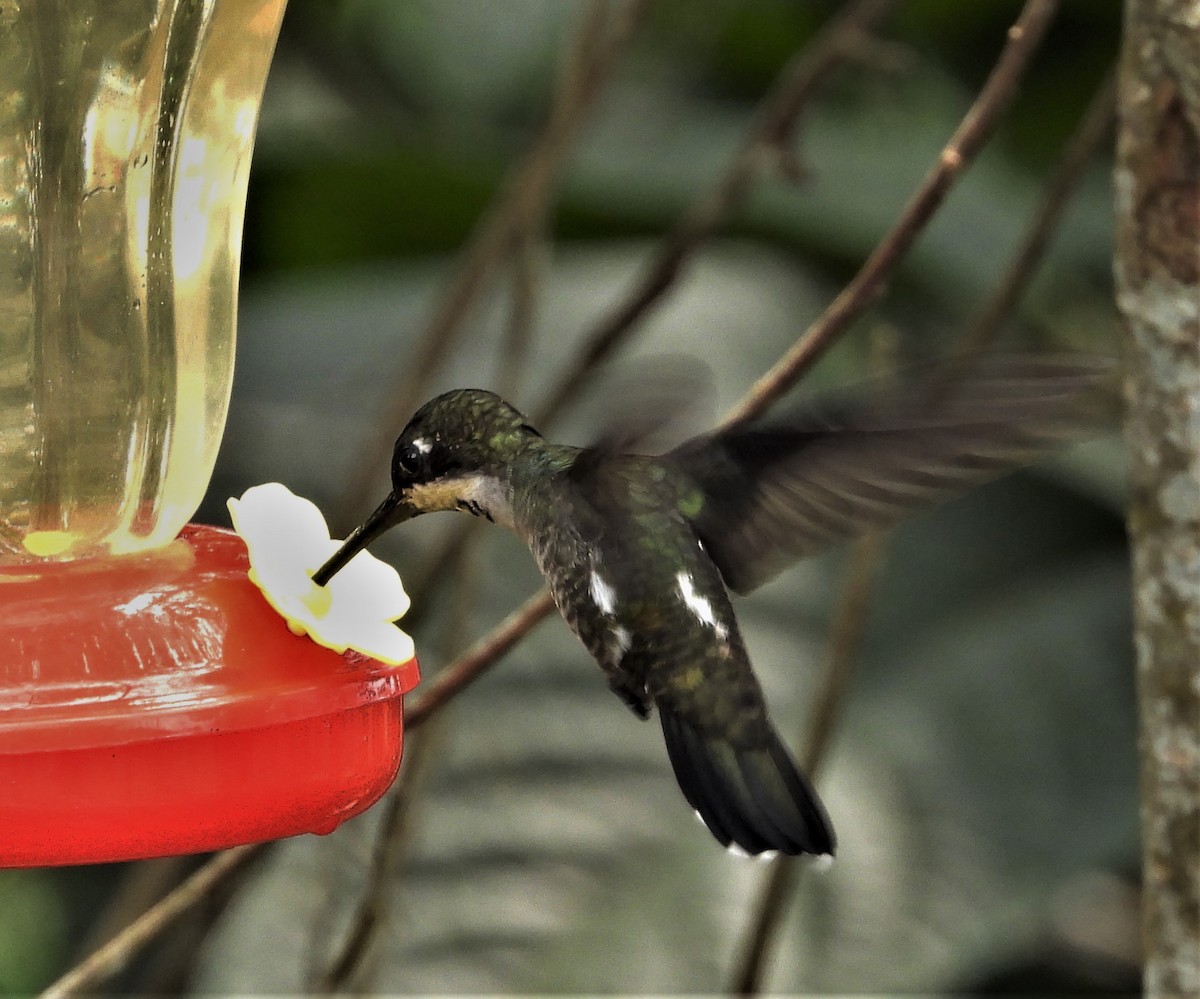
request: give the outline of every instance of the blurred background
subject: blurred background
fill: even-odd
[[[247,209],[236,385],[221,458],[200,519],[226,524],[225,498],[272,479],[316,500],[342,532],[385,495],[391,441],[407,416],[394,408],[464,384],[500,389],[526,412],[545,406],[591,336],[627,303],[678,221],[723,178],[776,79],[841,7],[831,0],[659,0],[649,4],[564,149],[556,186],[485,283],[465,296],[456,337],[427,335],[481,221],[545,126],[587,4],[560,0],[290,0],[264,103]],[[1113,432],[905,524],[888,536],[819,784],[840,836],[836,863],[802,870],[762,978],[772,992],[1133,992],[1138,988],[1136,752],[1121,444]],[[712,992],[729,990],[768,868],[724,853],[690,815],[671,774],[657,724],[638,724],[556,616],[406,742],[404,819],[378,896],[380,922],[370,947],[337,984],[383,992]],[[610,360],[587,374],[547,432],[582,444],[617,406],[638,357],[696,355],[712,368],[715,396],[692,430],[724,413],[824,309],[895,220],[983,82],[1020,4],[904,0],[829,71],[798,117],[791,156],[762,171],[713,236],[689,249],[679,274]],[[1011,111],[878,300],[796,392],[818,392],[866,377],[881,338],[903,359],[954,351],[999,283],[1118,51],[1120,4],[1065,0]],[[115,990],[302,993],[327,982],[369,878],[386,801],[332,835],[281,842],[154,944],[112,986]],[[198,863],[184,860],[55,871],[0,872],[0,990],[20,994],[44,985]],[[417,599],[410,625],[428,678],[540,585],[527,551],[501,531],[486,531],[430,572],[463,518],[427,517],[374,546],[399,568]],[[1003,346],[1114,354],[1108,136],[1086,162],[1042,263],[1000,335]],[[845,551],[799,565],[737,605],[743,630],[781,731],[800,750],[847,572]]]

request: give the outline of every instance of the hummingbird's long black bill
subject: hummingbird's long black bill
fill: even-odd
[[[312,575],[313,582],[324,587],[355,555],[388,529],[412,517],[415,512],[393,491],[361,525],[354,530],[330,559]]]

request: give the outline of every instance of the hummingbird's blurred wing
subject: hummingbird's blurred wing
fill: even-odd
[[[912,512],[928,508],[1032,460],[1057,444],[1099,429],[1100,419],[1088,402],[1097,399],[1113,365],[1099,360],[1044,358],[989,359],[948,388],[895,390],[826,411],[804,409],[778,422],[740,427],[692,439],[663,457],[683,471],[700,490],[691,521],[730,589],[747,593],[799,558],[807,557],[869,529],[891,525]]]

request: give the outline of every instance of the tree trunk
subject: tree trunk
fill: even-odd
[[[1200,0],[1127,0],[1120,81],[1116,190],[1117,234],[1115,267],[1120,311],[1123,316],[1132,497],[1128,524],[1133,553],[1135,635],[1140,720],[1142,801],[1144,982],[1147,997],[1200,995]]]

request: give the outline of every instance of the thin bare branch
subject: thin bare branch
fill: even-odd
[[[760,103],[746,137],[714,187],[695,204],[665,240],[646,270],[641,282],[585,340],[565,375],[556,384],[535,422],[541,425],[551,422],[597,364],[618,348],[637,320],[671,287],[689,258],[742,201],[755,181],[766,171],[783,169],[780,165],[791,162],[790,141],[798,118],[831,70],[845,61],[860,61],[871,40],[868,32],[890,12],[897,0],[857,0],[844,8],[815,39],[784,68],[776,83]],[[414,578],[413,593],[420,595],[438,579],[479,525],[473,521],[449,533],[435,551],[427,556]]]
[[[1042,261],[1050,241],[1086,169],[1104,140],[1111,134],[1115,118],[1115,75],[1110,71],[1101,82],[1067,142],[1053,172],[1044,186],[1038,206],[1002,279],[976,316],[963,338],[961,357],[966,361],[982,352],[995,338],[1016,307],[1026,287]]]
[[[777,366],[763,378],[725,421],[726,425],[758,415],[789,385],[849,323],[846,312],[841,313],[840,326],[822,324],[857,285],[861,294],[854,302],[861,312],[870,304],[870,287],[880,288],[888,270],[878,270],[867,280],[873,260],[894,265],[919,231],[921,212],[932,214],[952,182],[951,163],[961,169],[985,139],[988,115],[993,119],[1014,89],[1048,21],[1042,20],[1034,32],[1010,30],[1009,41],[986,85],[897,225],[840,297]],[[1069,193],[1112,118],[1113,92],[1107,82],[1094,98],[1054,177],[1028,234],[1000,285],[971,327],[977,349],[985,345],[1016,302],[1038,262]],[[856,545],[840,607],[831,634],[831,652],[808,733],[804,758],[810,773],[816,769],[827,746],[865,618],[869,596],[882,548],[882,535],[871,534]],[[741,996],[761,992],[766,963],[799,876],[799,867],[791,858],[779,857],[773,860],[745,938],[730,990]],[[1018,39],[1031,43],[1019,62],[1008,62],[999,96],[985,99]],[[835,330],[827,341],[811,340],[814,330]],[[1037,2],[1030,0],[1017,24],[1024,22]],[[879,252],[891,242],[898,248],[889,255]],[[974,117],[975,135],[963,134]],[[810,341],[817,344],[804,353],[797,351]],[[1046,4],[1044,17],[1053,14],[1053,4]],[[784,363],[793,356],[798,359],[789,369]]]
[[[543,215],[572,144],[647,6],[648,0],[593,0],[573,37],[564,64],[563,85],[557,88],[548,120],[532,149],[508,176],[491,207],[479,221],[448,285],[443,290],[422,340],[414,353],[405,353],[404,364],[394,377],[395,389],[371,425],[376,429],[367,439],[359,469],[337,505],[340,520],[352,520],[356,512],[365,507],[379,470],[380,456],[388,454],[393,437],[419,403],[433,373],[458,341],[468,312],[497,269],[507,260],[514,233],[522,221]]]
[[[78,993],[116,974],[137,952],[180,915],[204,897],[268,844],[251,844],[219,853],[182,884],[109,941],[78,964],[43,992],[42,999],[56,999]],[[406,714],[406,728],[411,731],[419,727],[493,663],[503,656],[555,608],[548,591],[540,591],[426,685],[426,691]],[[357,958],[352,952],[349,964]]]
[[[803,766],[813,779],[822,765],[848,686],[866,624],[870,600],[885,549],[886,531],[866,533],[852,548],[841,595],[830,628],[827,655],[814,703],[805,727]],[[761,990],[766,961],[775,941],[801,869],[792,858],[778,856],[772,861],[744,937],[730,990],[737,995],[752,995]],[[872,345],[876,368],[881,375],[894,370],[897,339],[891,329],[883,329]]]
[[[487,668],[508,652],[527,634],[554,610],[554,603],[548,590],[542,590],[530,598],[460,657],[437,675],[434,680],[424,685],[425,692],[406,713],[405,725],[410,730],[419,726],[476,678]]]
[[[875,248],[854,278],[773,368],[761,377],[738,405],[724,418],[723,427],[751,420],[760,415],[794,383],[878,297],[888,279],[943,202],[952,187],[990,135],[1001,113],[1010,105],[1022,77],[1057,8],[1057,0],[1028,0],[1015,24],[1009,30],[1005,46],[984,85],[927,176],[907,204],[898,221]]]
[[[1097,91],[1048,184],[1030,226],[1001,282],[977,315],[968,332],[966,353],[958,360],[964,364],[987,345],[1014,307],[1044,254],[1044,249],[1083,170],[1112,126],[1114,111],[1114,81],[1109,75]],[[878,560],[880,535],[864,537],[852,563],[843,602],[830,641],[833,650],[847,650],[845,655],[833,653],[824,676],[824,685],[810,728],[804,757],[812,769],[821,758],[849,671],[851,655],[863,623],[875,565]],[[733,991],[743,996],[761,991],[766,962],[801,870],[788,858],[777,858],[772,865],[759,899],[733,983]],[[951,379],[961,368],[957,367],[946,376]]]
[[[373,845],[372,855],[364,880],[364,890],[349,929],[337,952],[312,987],[313,994],[345,993],[360,971],[386,919],[390,896],[396,885],[396,876],[411,838],[413,826],[412,816],[431,760],[436,759],[441,741],[430,726],[420,739],[411,740],[405,751],[404,769],[398,782],[389,792],[382,805],[383,813]]]
[[[119,972],[139,950],[182,914],[245,864],[269,844],[251,844],[220,852],[178,887],[42,992],[41,999],[56,999],[80,993]]]
[[[547,256],[545,218],[528,220],[514,237],[515,246],[512,281],[512,301],[506,328],[498,378],[498,393],[507,398],[515,397],[520,386],[521,374],[527,363],[536,322],[536,308]]]
[[[779,152],[788,149],[797,120],[831,69],[861,50],[862,38],[894,7],[896,0],[856,0],[834,17],[815,39],[789,62],[759,106],[743,143],[713,188],[699,199],[664,239],[633,290],[584,339],[584,346],[536,413],[535,423],[548,424],[577,392],[590,371],[622,344],[638,321],[672,285],[698,248],[743,200],[765,169],[780,162]]]
[[[413,596],[413,608],[405,618],[407,630],[414,630],[416,621],[422,620],[431,596],[439,586],[445,585],[447,569],[469,549],[471,543],[479,537],[487,522],[474,518],[463,518],[444,534],[428,552],[424,553],[421,561],[413,571],[405,574],[412,581],[405,584]]]
[[[844,698],[866,623],[869,604],[885,547],[885,532],[872,532],[860,539],[852,548],[844,585],[831,628],[826,661],[821,674],[821,684],[805,727],[807,735],[801,759],[804,768],[813,780],[824,760]],[[801,868],[796,859],[780,855],[771,861],[742,946],[731,984],[731,993],[739,995],[754,995],[761,991],[766,961],[772,948]]]
[[[83,955],[89,954],[111,939],[151,905],[184,881],[195,858],[182,856],[149,859],[125,865],[120,883],[90,927],[76,953]]]
[[[411,842],[414,826],[413,816],[420,801],[430,761],[437,758],[445,733],[447,716],[442,714],[440,724],[427,725],[415,739],[410,732],[403,771],[384,803],[383,815],[375,838],[373,855],[357,910],[340,949],[316,983],[316,990],[323,993],[346,990],[360,975],[386,918],[398,880],[397,876]],[[453,603],[441,627],[440,656],[444,662],[459,652],[482,579],[482,566],[478,544],[468,548],[454,565]]]
[[[814,776],[821,769],[864,632],[870,601],[885,549],[886,533],[872,532],[859,539],[852,547],[841,599],[831,627],[828,657],[810,719],[806,727],[807,735],[801,757],[805,771]]]

